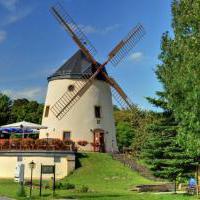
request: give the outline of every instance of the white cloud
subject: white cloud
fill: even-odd
[[[120,25],[118,24],[113,24],[115,25],[105,27],[102,31],[102,34],[106,34],[115,30],[119,29],[120,27]]]
[[[4,42],[6,38],[7,34],[6,35],[6,31],[4,31],[0,30],[0,43]]]
[[[119,24],[115,24],[110,26],[108,26],[102,29],[89,25],[84,25],[80,24],[79,26],[84,33],[89,34],[94,34],[92,33],[101,34],[106,34],[115,30],[119,29],[120,25]]]
[[[4,7],[7,11],[3,18],[0,22],[1,27],[2,26],[5,26],[16,22],[24,18],[32,12],[32,8],[28,6],[23,4],[23,6],[19,6],[18,4],[22,3],[18,0],[0,0],[0,6]]]
[[[24,18],[29,15],[32,11],[32,9],[30,8],[24,8],[23,10],[19,10],[19,11],[12,12],[8,15],[7,15],[1,25],[3,25],[3,26],[15,23],[20,20]]]
[[[94,27],[90,25],[79,25],[79,26],[84,33],[89,34],[96,33],[97,31],[96,27]]]
[[[129,60],[134,61],[138,61],[142,60],[144,56],[142,52],[134,52],[136,53],[132,53],[129,57]]]
[[[1,92],[7,95],[13,99],[24,98],[28,98],[26,99],[32,100],[41,99],[41,97],[44,97],[45,93],[44,89],[39,87],[36,87],[32,88],[27,88],[20,91],[12,90],[13,89],[4,90]]]
[[[0,5],[1,5],[7,9],[11,11],[12,11],[16,9],[16,5],[18,2],[18,0],[0,0]]]

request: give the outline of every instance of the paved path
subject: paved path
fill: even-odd
[[[13,200],[15,199],[11,199],[6,197],[0,197],[0,200]]]

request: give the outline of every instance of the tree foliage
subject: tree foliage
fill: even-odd
[[[10,119],[9,121],[11,122],[22,121],[27,121],[35,123],[41,123],[41,119],[43,111],[43,104],[39,104],[38,102],[34,101],[30,101],[26,99],[16,99],[18,100],[14,100],[12,105]]]
[[[41,123],[42,116],[43,110],[43,104],[39,104],[38,102],[34,101],[30,101],[26,99],[20,99],[12,100],[7,96],[3,94],[0,93],[0,125],[5,125],[5,124],[17,122],[22,121],[27,121],[35,123]]]
[[[158,78],[163,85],[163,87],[166,92],[166,97],[177,121],[179,122],[178,133],[180,143],[185,146],[189,152],[196,155],[200,155],[200,79],[200,58],[199,54],[200,50],[200,0],[174,0],[172,4],[172,25],[174,36],[170,38],[169,33],[163,34],[161,45],[161,53],[159,57],[161,64],[157,66],[156,73]]]
[[[158,107],[164,111],[153,113],[157,119],[151,124],[149,124],[149,136],[146,142],[142,151],[142,155],[146,162],[150,164],[151,168],[156,176],[173,180],[179,175],[183,177],[188,175],[188,173],[192,171],[194,167],[194,161],[193,157],[189,155],[181,145],[177,143],[177,132],[178,124],[174,117],[173,112],[169,108],[168,103],[165,97],[166,93],[162,92],[157,92],[160,98],[156,99],[152,98],[147,98],[149,102]]]
[[[9,119],[11,110],[11,105],[12,103],[9,97],[5,95],[0,93],[0,125],[3,125],[7,123]]]
[[[147,138],[148,134],[147,126],[149,122],[153,120],[151,113],[141,110],[136,106],[135,106],[132,111],[128,110],[123,110],[117,109],[115,106],[115,113],[114,111],[115,116],[117,136],[117,140],[118,144],[120,150],[122,150],[122,147],[131,147],[135,156],[139,154]]]

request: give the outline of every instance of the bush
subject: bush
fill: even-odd
[[[56,189],[61,189],[65,190],[66,188],[66,190],[75,189],[75,185],[70,183],[57,182],[56,185]]]
[[[88,186],[84,186],[84,185],[80,188],[80,192],[85,193],[87,193],[89,190]]]
[[[17,192],[17,196],[20,197],[26,197],[26,192],[24,187],[25,186],[21,184],[20,183],[19,188]]]
[[[49,189],[50,188],[50,184],[47,182],[46,181],[43,185],[43,186],[45,189]]]

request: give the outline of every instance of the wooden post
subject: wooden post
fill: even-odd
[[[33,168],[31,168],[31,174],[30,187],[30,199],[32,195],[32,189],[33,183],[32,179],[33,173]]]
[[[123,146],[123,155],[124,167],[125,165],[125,150]]]
[[[176,186],[176,178],[177,178],[175,174],[174,185],[174,193],[176,194],[177,193]]]
[[[41,197],[42,193],[42,164],[41,164],[40,177],[40,192],[39,194]]]
[[[55,194],[55,164],[54,166],[53,179],[53,197]]]
[[[196,187],[197,197],[199,192],[198,189],[199,191],[198,185],[199,187],[199,182],[198,178],[199,174],[199,161],[197,161],[196,174],[196,180],[197,184]]]

